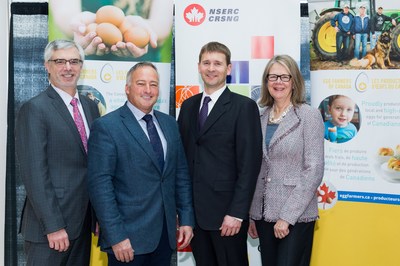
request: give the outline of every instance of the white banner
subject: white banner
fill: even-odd
[[[198,57],[201,47],[208,42],[215,41],[223,43],[232,51],[232,72],[228,80],[229,88],[233,91],[258,100],[263,71],[269,59],[276,54],[288,54],[300,63],[300,5],[298,0],[282,1],[274,1],[252,0],[248,1],[234,0],[222,0],[218,1],[206,0],[195,1],[182,0],[175,3],[175,18],[176,24],[175,28],[176,78],[176,98],[177,116],[181,104],[185,99],[202,91],[202,82],[197,69]],[[248,245],[250,265],[261,265],[260,253],[258,251],[258,241],[248,238]],[[196,265],[189,248],[183,252],[178,252],[178,265]]]

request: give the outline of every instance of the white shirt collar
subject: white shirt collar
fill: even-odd
[[[78,100],[78,106],[80,103],[80,101],[77,89],[76,92],[74,96],[73,97],[69,94],[63,90],[58,88],[52,84],[51,85],[54,89],[59,95],[62,99],[66,105],[67,106],[69,106],[73,98],[77,98]]]
[[[133,105],[131,102],[127,101],[127,105],[128,107],[131,111],[135,117],[138,121],[142,119],[143,119],[143,117],[147,114],[143,112]],[[150,113],[148,114],[151,114],[154,118],[154,110],[152,109]]]
[[[210,97],[212,102],[215,103],[216,103],[219,98],[225,90],[226,88],[226,83],[224,86],[219,89],[215,91],[210,95],[208,95],[204,90],[203,93],[201,103],[203,103],[203,101],[206,96]]]

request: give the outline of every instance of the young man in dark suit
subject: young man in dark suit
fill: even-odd
[[[128,71],[125,89],[128,100],[125,105],[94,122],[89,145],[88,177],[89,195],[100,224],[100,237],[99,242],[102,250],[108,253],[109,266],[125,265],[140,266],[161,266],[170,265],[171,255],[178,241],[182,249],[188,245],[193,235],[194,218],[192,202],[192,187],[177,124],[175,118],[152,109],[159,96],[159,76],[155,66],[148,62],[139,62]],[[178,217],[178,230],[176,223]]]
[[[87,163],[87,140],[91,124],[99,115],[98,109],[95,103],[88,98],[77,93],[77,85],[84,58],[84,52],[82,48],[72,41],[56,40],[47,45],[44,52],[45,66],[48,73],[50,84],[46,90],[24,104],[18,114],[16,130],[16,149],[20,170],[20,174],[27,194],[23,210],[21,224],[21,232],[25,239],[24,248],[27,258],[27,265],[89,265],[91,242],[91,213],[86,183]]]
[[[231,92],[226,85],[226,77],[231,73],[230,50],[224,45],[217,42],[210,42],[202,47],[199,57],[198,70],[204,83],[204,92],[187,99],[182,105],[179,116],[178,121],[193,183],[193,189],[196,223],[192,245],[193,253],[198,266],[222,265],[237,266],[248,265],[247,246],[248,213],[261,163],[262,154],[261,147],[262,142],[260,121],[258,107],[254,101],[246,97]]]

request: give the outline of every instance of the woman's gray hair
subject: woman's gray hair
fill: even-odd
[[[295,106],[305,103],[305,82],[302,76],[297,63],[291,56],[287,55],[275,55],[267,64],[264,71],[262,78],[261,93],[261,97],[259,101],[259,106],[261,107],[272,106],[274,102],[273,98],[270,94],[268,88],[268,75],[271,68],[273,64],[279,64],[285,68],[288,71],[292,78],[291,78],[293,86],[292,88],[291,103]]]

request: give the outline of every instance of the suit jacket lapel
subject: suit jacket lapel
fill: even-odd
[[[164,136],[166,140],[167,144],[167,148],[165,152],[164,150],[164,154],[166,151],[165,157],[164,169],[163,170],[165,171],[169,165],[168,162],[170,161],[169,157],[171,156],[170,154],[171,150],[168,146],[172,144],[170,143],[173,143],[173,137],[172,139],[173,134],[171,131],[171,127],[168,125],[167,120],[163,119],[163,118],[159,111],[154,110],[154,114],[156,118]]]
[[[267,157],[268,155],[266,144],[266,133],[269,116],[269,110],[267,110],[271,107],[267,107],[263,113],[262,113],[260,118],[261,120],[262,134],[263,138],[262,141],[262,145],[263,153],[264,157]]]
[[[69,111],[64,102],[57,92],[50,86],[49,86],[46,92],[49,97],[52,101],[52,104],[57,113],[58,112],[72,132],[72,135],[74,139],[80,147],[83,153],[86,155],[86,153],[76,125]]]
[[[269,149],[272,149],[280,140],[286,136],[297,127],[298,127],[300,123],[300,119],[297,114],[295,110],[295,107],[292,107],[292,108],[281,122],[278,127],[271,140],[269,147]],[[268,116],[267,120],[269,118],[269,114],[268,112]]]
[[[139,123],[136,119],[127,105],[126,104],[120,108],[120,113],[122,121],[122,122],[126,127],[130,133],[137,141],[146,154],[149,156],[159,171],[161,172],[161,169],[159,167],[152,145],[151,145],[149,140]]]
[[[231,93],[229,89],[227,87],[225,90],[218,99],[213,108],[209,114],[202,129],[200,130],[199,135],[203,135],[220,117],[222,115],[226,112],[227,107],[230,102],[230,97]],[[196,120],[196,126],[197,124],[197,118]]]
[[[90,128],[92,123],[94,119],[91,112],[90,111],[89,103],[88,103],[86,98],[85,98],[80,95],[79,94],[80,103],[81,101],[82,107],[86,118],[87,124],[88,122],[88,127]]]
[[[197,97],[194,102],[192,106],[190,107],[194,109],[195,110],[190,110],[191,117],[190,120],[191,130],[194,136],[196,136],[197,139],[199,135],[198,124],[198,119],[201,101],[202,97],[202,93],[200,94],[194,96],[192,97]]]

